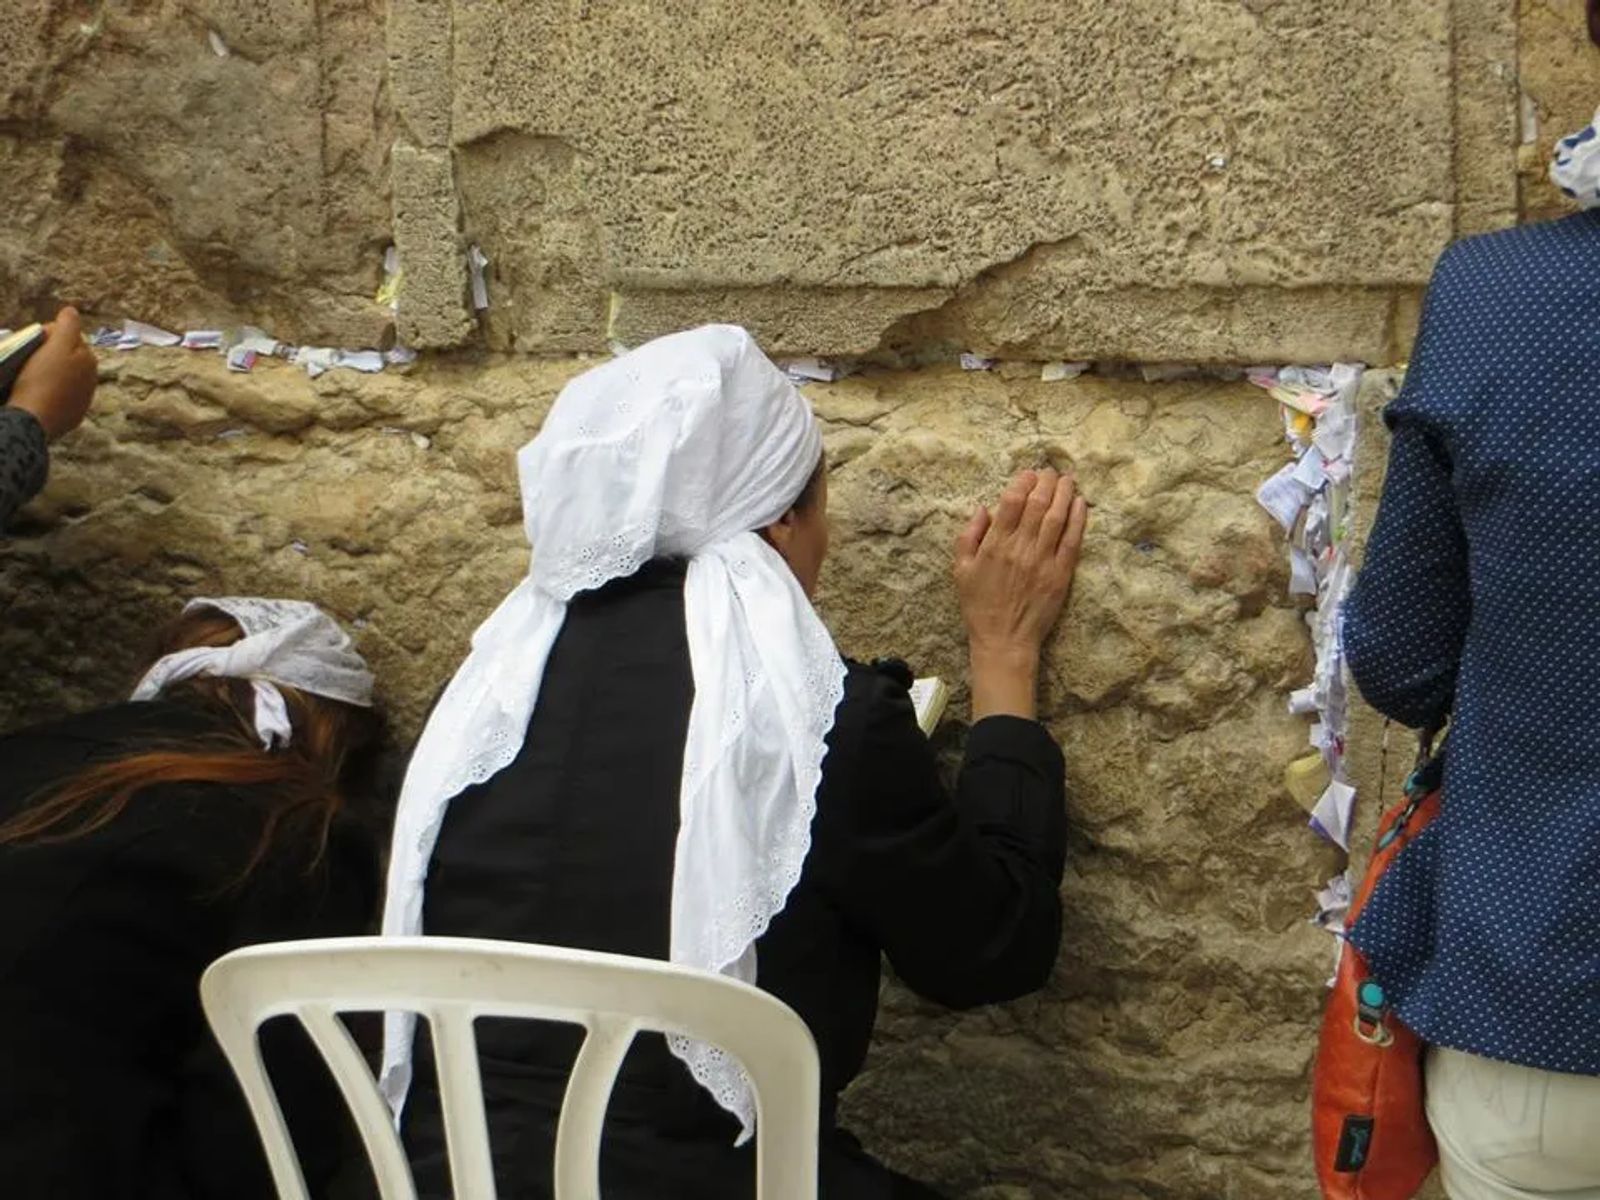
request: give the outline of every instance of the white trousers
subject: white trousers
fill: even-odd
[[[1442,1183],[1450,1200],[1600,1200],[1600,1078],[1547,1072],[1434,1046],[1428,1051],[1425,1068],[1427,1114],[1439,1145]]]

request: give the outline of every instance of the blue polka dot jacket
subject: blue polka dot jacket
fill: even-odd
[[[1406,384],[1384,414],[1394,439],[1380,508],[1356,588],[1347,602],[1342,636],[1351,671],[1367,702],[1398,722],[1419,727],[1453,709],[1441,816],[1388,869],[1351,932],[1403,1019],[1426,1041],[1504,1061],[1560,1072],[1600,1075],[1600,421],[1600,215],[1589,213],[1472,238],[1449,247],[1436,266]]]

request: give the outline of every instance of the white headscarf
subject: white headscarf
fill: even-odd
[[[1560,140],[1553,151],[1550,173],[1551,181],[1583,208],[1588,209],[1600,206],[1600,111],[1596,112],[1595,122]]]
[[[213,608],[235,619],[245,636],[226,647],[192,647],[161,657],[149,670],[131,694],[134,701],[152,700],[172,683],[198,676],[219,676],[251,681],[255,695],[255,727],[265,749],[289,744],[292,728],[278,684],[361,707],[371,707],[373,678],[342,627],[315,606],[302,601],[229,597],[193,599],[184,607],[184,614],[199,608]]]
[[[844,662],[786,562],[755,532],[790,510],[822,458],[821,433],[807,402],[740,327],[708,326],[656,340],[577,377],[563,389],[538,436],[518,456],[526,529],[534,554],[528,575],[474,634],[471,651],[438,703],[413,754],[397,813],[383,926],[385,935],[417,934],[422,928],[423,884],[446,807],[462,790],[491,778],[517,756],[537,699],[546,662],[573,595],[628,575],[658,555],[688,557],[684,613],[695,689],[684,754],[671,902],[670,961],[755,982],[755,942],[785,903],[807,855],[826,735],[843,692]],[[668,1043],[699,1083],[742,1122],[742,1141],[754,1128],[754,1108],[748,1082],[738,1064],[714,1047],[674,1037]],[[381,1086],[398,1116],[409,1086],[414,1014],[389,1013]]]

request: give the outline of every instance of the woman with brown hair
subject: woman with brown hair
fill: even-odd
[[[371,706],[371,676],[340,626],[311,605],[294,601],[194,600],[162,638],[152,666],[130,701],[0,737],[0,1168],[0,1193],[17,1200],[267,1197],[273,1193],[252,1125],[233,1078],[204,1021],[196,985],[206,965],[229,950],[256,942],[365,932],[375,912],[379,815],[374,769],[382,722]],[[323,1194],[345,1157],[346,1119],[331,1082],[304,1034],[288,1023],[264,1029],[264,1049],[314,1195]]]

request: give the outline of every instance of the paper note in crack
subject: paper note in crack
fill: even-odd
[[[475,309],[481,311],[490,307],[485,273],[485,268],[490,262],[475,243],[469,247],[468,262],[473,303]]]
[[[148,324],[128,319],[123,324],[121,341],[126,342],[132,340],[136,344],[163,347],[177,346],[181,340],[179,335]]]
[[[1335,779],[1330,783],[1313,809],[1310,824],[1315,831],[1347,851],[1350,827],[1356,791],[1352,785]]]
[[[1293,545],[1290,550],[1290,575],[1289,594],[1294,595],[1316,596],[1318,592],[1318,582],[1313,558],[1307,551]]]
[[[1309,500],[1309,493],[1295,476],[1297,464],[1291,462],[1260,486],[1257,493],[1258,502],[1275,518],[1287,533],[1293,530],[1301,511]]]

